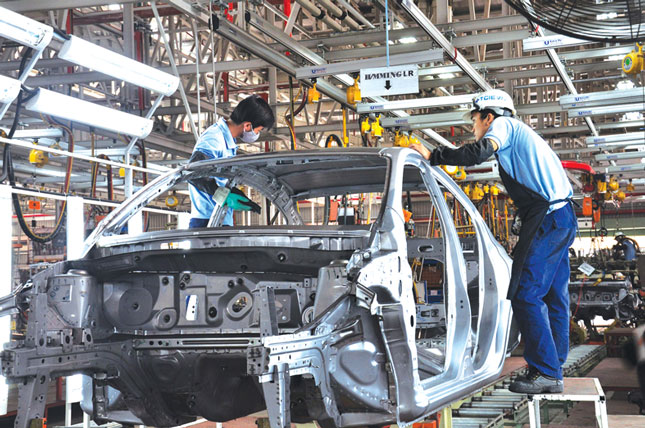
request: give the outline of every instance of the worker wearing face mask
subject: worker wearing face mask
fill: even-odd
[[[221,118],[202,133],[193,150],[190,162],[212,159],[221,159],[233,157],[237,152],[236,137],[247,143],[254,143],[258,138],[261,131],[270,129],[275,121],[273,111],[266,101],[257,95],[252,95],[241,101],[236,107],[228,120]],[[226,186],[227,180],[221,178],[214,177],[189,181],[189,189],[192,208],[191,213],[190,228],[206,227],[213,212],[217,205],[213,197],[217,188]],[[244,195],[239,189],[233,187],[223,203],[229,207],[221,225],[233,226],[233,210],[241,210],[259,212],[260,207]]]
[[[441,147],[431,151],[420,145],[412,146],[434,165],[450,165],[469,166],[481,163],[494,155],[498,162],[500,176],[509,196],[516,205],[521,223],[518,242],[513,251],[512,273],[507,296],[511,301],[515,320],[518,324],[525,344],[524,355],[529,367],[528,375],[517,378],[510,386],[511,391],[521,393],[558,393],[563,391],[562,366],[566,360],[569,348],[569,303],[568,282],[570,273],[568,250],[575,237],[577,222],[570,200],[574,192],[558,157],[546,142],[528,126],[514,117],[515,111],[511,96],[500,90],[490,90],[473,98],[473,108],[466,118],[472,120],[476,142],[456,149]]]

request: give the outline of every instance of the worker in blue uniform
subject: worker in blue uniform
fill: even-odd
[[[257,140],[261,131],[270,129],[275,121],[273,112],[267,101],[256,95],[252,95],[241,101],[233,111],[228,120],[221,118],[202,133],[193,150],[190,162],[212,159],[221,159],[233,157],[237,152],[236,138],[240,138],[243,142],[252,143]],[[217,204],[213,198],[218,188],[226,186],[227,180],[221,178],[213,177],[203,179],[189,180],[189,191],[192,208],[191,213],[190,228],[206,227]],[[233,226],[233,210],[242,210],[260,212],[260,207],[245,196],[243,192],[236,188],[231,188],[223,204],[229,206],[221,225]]]
[[[613,257],[616,260],[620,260],[631,261],[635,260],[639,249],[637,242],[631,238],[627,237],[622,231],[615,234],[615,240],[618,242],[612,247]]]
[[[507,298],[511,300],[515,319],[519,326],[525,344],[524,355],[529,367],[528,375],[520,377],[510,385],[510,390],[519,393],[555,393],[563,391],[562,366],[566,360],[569,348],[569,301],[568,284],[570,271],[568,250],[575,238],[577,223],[571,201],[573,191],[559,158],[544,140],[528,126],[514,117],[515,111],[511,96],[500,90],[490,90],[473,98],[473,109],[468,115],[472,121],[476,142],[456,149],[441,147],[431,151],[421,145],[412,146],[434,165],[472,166],[483,162],[494,155],[498,162],[500,176],[509,196],[516,205],[521,223],[518,242],[513,251],[513,265]]]

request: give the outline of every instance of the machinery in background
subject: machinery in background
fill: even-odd
[[[640,321],[645,320],[645,291],[642,279],[645,272],[645,255],[641,254],[632,260],[625,260],[619,257],[620,253],[609,249],[599,249],[587,257],[580,257],[571,249],[571,281],[569,285],[572,319],[575,323],[582,320],[590,337],[601,337],[593,322],[595,318],[599,316],[606,320],[615,320],[616,324],[629,325],[638,325]]]

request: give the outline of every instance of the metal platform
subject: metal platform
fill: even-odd
[[[594,402],[596,419],[598,427],[603,428],[609,428],[609,425],[606,406],[606,398],[603,390],[597,378],[564,378],[564,391],[560,394],[537,394],[528,396],[529,416],[529,423],[531,428],[541,428],[540,415],[540,402],[545,401],[582,402],[580,401]]]

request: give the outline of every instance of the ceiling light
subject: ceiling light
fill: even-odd
[[[26,109],[76,122],[82,123],[87,125],[133,136],[140,138],[144,138],[150,134],[153,126],[153,121],[142,117],[109,108],[51,91],[39,88],[32,97],[27,100],[24,105]]]
[[[58,55],[60,58],[133,84],[167,96],[171,95],[176,91],[179,84],[179,78],[168,73],[164,72],[82,39],[72,35],[63,45]]]
[[[29,46],[35,49],[40,50],[50,42],[53,34],[53,28],[49,26],[4,8],[0,6],[0,36],[7,38],[21,44]]]
[[[441,79],[451,79],[456,77],[457,76],[453,73],[442,73],[437,76]],[[472,102],[472,99],[471,100]]]
[[[417,42],[417,39],[414,37],[404,37],[400,39],[399,38],[399,43],[404,44],[408,44]]]
[[[1,75],[0,76],[0,104],[6,104],[11,102],[17,97],[20,90],[21,84],[19,80],[14,79]]]

